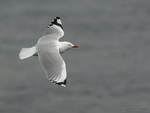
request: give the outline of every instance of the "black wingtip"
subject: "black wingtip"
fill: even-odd
[[[66,78],[63,82],[59,82],[50,80],[51,82],[57,85],[59,85],[65,87],[66,87],[67,81],[67,80]]]
[[[46,28],[48,28],[53,25],[53,24],[58,26],[62,28],[63,30],[62,24],[58,22],[58,18],[59,19],[61,18],[57,16],[58,17],[54,18],[54,20],[50,23],[52,24],[48,24],[50,25]]]
[[[56,19],[60,19],[59,15],[58,17],[57,15]]]
[[[62,82],[50,81],[53,83],[57,85],[59,85],[65,87],[66,87],[67,80],[66,79]]]
[[[66,87],[67,80],[66,79],[62,82],[57,82],[59,83],[56,82],[55,84]]]

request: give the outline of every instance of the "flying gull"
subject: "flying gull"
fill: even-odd
[[[60,18],[61,17],[56,17],[47,27],[45,31],[43,36],[40,38],[39,39],[36,45],[30,48],[22,48],[19,54],[19,58],[21,59],[25,59],[32,56],[38,56],[39,61],[46,74],[46,76],[52,83],[66,87],[66,80],[67,76],[66,69],[66,65],[63,59],[60,54],[65,52],[67,50],[71,48],[78,48],[78,46],[66,41],[60,42],[59,39],[64,36],[64,33],[62,25]]]

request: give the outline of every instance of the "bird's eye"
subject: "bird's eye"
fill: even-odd
[[[71,46],[69,43],[68,46]]]

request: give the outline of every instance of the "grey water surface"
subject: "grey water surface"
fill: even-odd
[[[150,112],[150,0],[1,0],[0,3],[0,113],[126,113],[131,112],[142,113],[146,113]],[[71,49],[62,55],[66,63],[68,75],[67,87],[65,88],[55,85],[48,81],[43,70],[40,65],[37,57],[32,57],[25,60],[20,60],[18,56],[19,52],[22,47],[30,47],[36,44],[37,40],[42,36],[45,29],[49,23],[56,16],[60,16],[63,24],[65,35],[61,40],[69,41],[79,46],[79,49]]]

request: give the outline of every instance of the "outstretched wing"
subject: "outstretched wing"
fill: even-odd
[[[57,40],[63,36],[64,36],[64,33],[62,25],[60,18],[61,17],[56,17],[47,27],[44,33],[43,37],[46,37],[44,36],[51,38],[55,40]]]
[[[67,78],[66,71],[66,66],[64,61],[59,53],[59,50],[57,48],[53,48],[52,52],[51,50],[45,51],[40,51],[42,52],[38,53],[38,57],[40,62],[42,66],[45,71],[47,78],[52,82],[59,85],[64,86],[66,85],[66,76]]]

